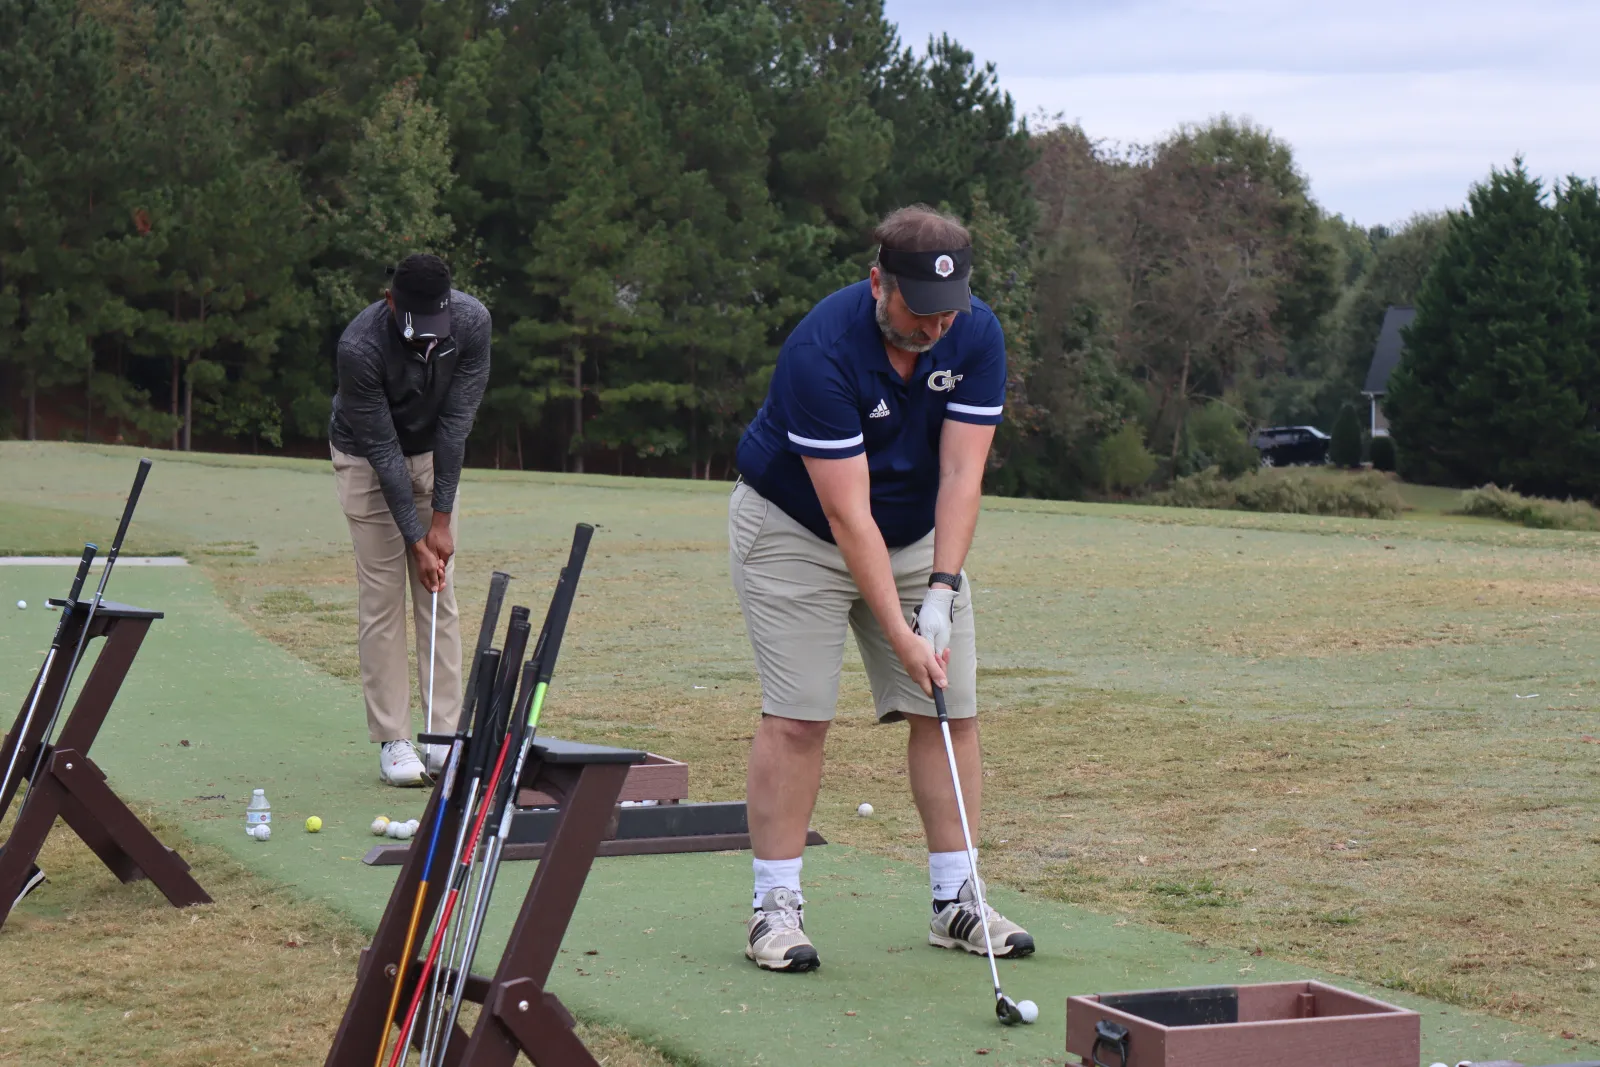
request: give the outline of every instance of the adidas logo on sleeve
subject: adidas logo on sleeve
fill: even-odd
[[[880,398],[879,402],[876,406],[869,414],[868,418],[884,418],[890,416],[891,412],[884,400]]]

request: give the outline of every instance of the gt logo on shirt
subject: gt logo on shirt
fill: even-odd
[[[964,376],[959,374],[955,374],[948,370],[937,370],[930,374],[927,380],[927,387],[933,391],[952,391],[956,385]]]

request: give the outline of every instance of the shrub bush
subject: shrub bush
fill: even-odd
[[[1215,467],[1177,480],[1170,489],[1152,496],[1150,502],[1161,505],[1264,512],[1390,519],[1397,517],[1405,507],[1402,497],[1390,480],[1372,471],[1355,474],[1311,468],[1284,468],[1254,471],[1236,479],[1225,479]]]
[[[1186,426],[1189,449],[1190,470],[1197,473],[1215,464],[1225,478],[1234,478],[1260,465],[1260,454],[1250,443],[1236,412],[1222,403],[1212,402],[1188,417]]]
[[[1541,529],[1600,530],[1600,509],[1585,501],[1568,500],[1562,501],[1524,496],[1513,491],[1501,489],[1491,483],[1478,488],[1464,491],[1461,498],[1460,514],[1493,518]]]
[[[1369,456],[1371,464],[1374,470],[1385,472],[1394,472],[1397,468],[1397,453],[1395,444],[1392,437],[1386,435],[1373,438],[1369,446]]]
[[[1334,423],[1329,451],[1329,462],[1335,466],[1350,469],[1359,468],[1362,460],[1362,435],[1360,422],[1353,406],[1347,403],[1341,409]]]
[[[1141,430],[1135,423],[1128,422],[1104,439],[1097,448],[1097,461],[1103,487],[1106,492],[1132,490],[1144,485],[1155,471],[1158,464],[1156,457],[1146,448]]]

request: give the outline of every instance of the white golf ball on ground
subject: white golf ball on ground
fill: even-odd
[[[857,809],[859,815],[864,817],[873,815],[874,808],[870,803],[862,802]]]
[[[27,604],[25,600],[19,600],[15,603],[18,609],[26,609]]]
[[[1039,1015],[1039,1009],[1035,1002],[1028,1000],[1023,1000],[1017,1003],[1018,1010],[1024,1023],[1030,1024],[1035,1022]]]
[[[375,819],[371,825],[371,831],[374,835],[381,836],[385,834],[390,823],[387,817],[381,816]]]
[[[270,839],[271,833],[270,824],[262,823],[254,827],[252,832],[254,837],[259,841],[265,842]]]

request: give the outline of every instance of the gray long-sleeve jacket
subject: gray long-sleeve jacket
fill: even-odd
[[[465,446],[489,377],[491,317],[482,303],[467,294],[451,290],[452,338],[439,344],[427,359],[404,343],[385,301],[378,301],[357,315],[345,329],[337,348],[338,391],[334,397],[329,432],[332,445],[343,452],[368,459],[377,474],[387,504],[408,546],[422,539],[427,532],[417,512],[404,457],[434,452],[433,510],[443,512],[453,511]]]

